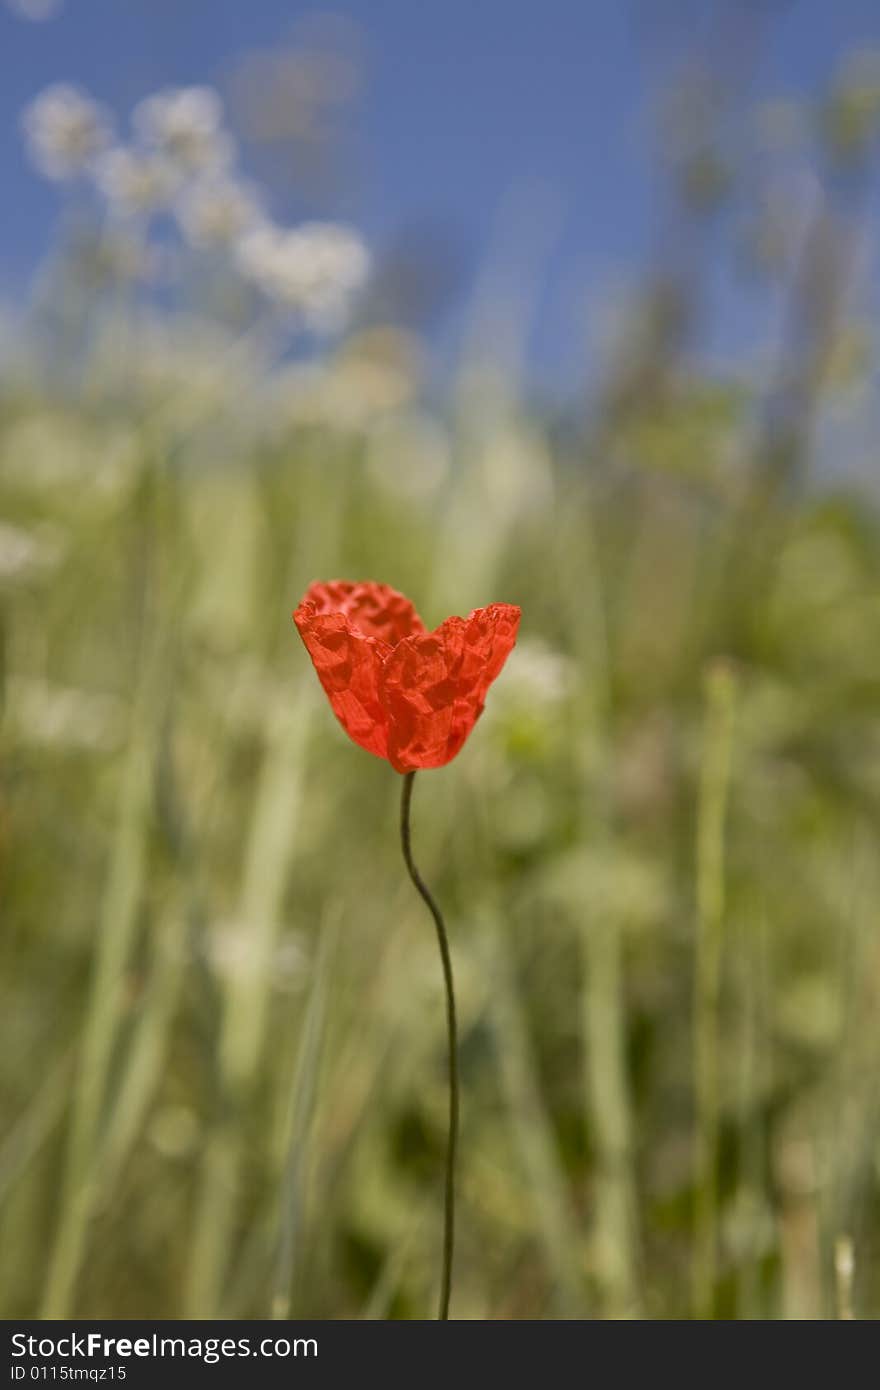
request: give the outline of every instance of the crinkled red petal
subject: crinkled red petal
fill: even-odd
[[[379,685],[384,659],[392,649],[388,644],[355,629],[343,612],[318,613],[314,601],[307,597],[294,612],[294,620],[336,716],[350,737],[359,745],[379,757],[387,757],[387,714],[379,696]]]
[[[443,766],[457,755],[482,712],[488,687],[499,674],[515,642],[521,614],[518,606],[496,604],[473,611],[467,619],[450,617],[432,633],[416,633],[400,641],[385,658],[378,693],[387,715],[387,757],[399,772]]]
[[[375,638],[392,646],[407,636],[425,631],[424,625],[410,600],[389,586],[370,582],[338,581],[311,584],[302,603],[312,602],[317,614],[342,614],[348,621],[351,627],[365,636]]]

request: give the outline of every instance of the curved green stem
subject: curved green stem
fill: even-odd
[[[446,1321],[449,1316],[454,1235],[454,1176],[458,1135],[459,1099],[456,1008],[450,948],[445,925],[439,909],[414,863],[411,850],[410,809],[415,771],[404,774],[400,821],[402,850],[408,873],[416,889],[426,904],[434,921],[442,963],[445,986],[448,1037],[449,1099],[449,1121],[445,1176],[444,1242],[442,1282],[438,1318]]]

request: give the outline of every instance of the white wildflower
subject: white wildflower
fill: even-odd
[[[174,171],[166,159],[156,153],[118,146],[104,153],[96,163],[95,174],[96,183],[105,196],[112,210],[124,216],[145,216],[166,205],[174,193],[177,181]]]
[[[104,108],[74,86],[61,83],[46,88],[24,110],[22,122],[31,158],[40,171],[52,179],[66,179],[84,171],[110,141],[110,123]]]
[[[243,273],[268,291],[272,278],[276,274],[280,253],[279,249],[282,236],[280,229],[267,222],[253,229],[241,238],[236,249],[237,260]]]
[[[331,331],[342,326],[354,294],[364,285],[369,269],[369,255],[363,242],[356,232],[342,225],[327,223],[308,223],[290,230],[269,226],[258,228],[243,238],[238,247],[239,262],[242,269],[269,297],[301,314],[308,326],[319,331]]]
[[[199,248],[227,247],[237,242],[243,235],[260,224],[263,214],[259,197],[252,185],[229,176],[219,176],[210,179],[200,180],[181,199],[177,209],[177,215],[183,234],[192,245]]]
[[[135,107],[132,117],[133,126],[140,139],[149,147],[160,152],[185,175],[226,168],[234,158],[234,147],[231,137],[222,128],[222,107],[218,94],[209,87],[166,88],[143,100]]]

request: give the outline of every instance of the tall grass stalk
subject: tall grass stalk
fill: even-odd
[[[641,1316],[640,1241],[631,1098],[626,1059],[626,1002],[623,954],[625,926],[619,904],[597,894],[596,884],[583,881],[583,908],[574,909],[583,969],[581,1017],[584,1061],[586,1123],[596,1155],[593,1213],[593,1264],[601,1314],[611,1318]],[[596,864],[614,851],[614,832],[608,796],[613,774],[609,730],[612,708],[605,582],[599,555],[591,494],[582,484],[577,505],[561,505],[559,513],[560,542],[577,557],[577,582],[571,586],[570,621],[584,678],[579,695],[571,704],[571,745],[578,750],[575,793],[580,838]]]
[[[623,924],[615,907],[593,914],[583,935],[585,964],[584,1010],[590,1107],[597,1158],[594,1256],[604,1317],[639,1317],[641,1308],[639,1280],[636,1193],[631,1113],[625,1051],[626,1039],[623,970]]]
[[[509,1120],[530,1192],[551,1285],[551,1301],[556,1316],[574,1318],[585,1316],[584,1260],[580,1257],[583,1245],[553,1127],[545,1105],[520,989],[510,955],[510,942],[504,937],[502,923],[497,913],[487,912],[483,918],[484,936],[489,949],[486,971],[493,984],[489,992],[490,1017],[497,1046],[497,1056]]]
[[[731,667],[720,661],[709,669],[704,682],[706,707],[697,815],[696,873],[697,877],[697,931],[693,1013],[696,1121],[695,1182],[692,1264],[692,1309],[697,1319],[714,1316],[718,1233],[718,1170],[720,1111],[719,1044],[719,1014],[725,899],[725,831],[734,733],[735,681]]]
[[[139,1009],[134,1033],[126,1053],[123,1073],[116,1092],[113,1110],[108,1119],[102,1150],[103,1181],[112,1190],[121,1173],[135,1143],[162,1074],[162,1067],[167,1055],[171,1029],[181,995],[186,972],[185,931],[183,916],[171,903],[156,931],[155,955],[149,980]]]
[[[849,1235],[840,1235],[835,1242],[834,1261],[837,1317],[841,1320],[853,1320],[855,1315],[853,1309],[853,1288],[855,1265],[853,1242]]]
[[[296,1065],[287,1125],[288,1141],[280,1204],[278,1250],[271,1304],[271,1316],[277,1320],[291,1317],[292,1288],[299,1263],[299,1247],[303,1224],[305,1153],[312,1127],[327,1010],[330,971],[335,947],[336,921],[329,923],[325,919],[318,945],[308,999],[298,1044]]]
[[[0,1208],[20,1176],[33,1160],[61,1120],[69,1097],[72,1062],[71,1056],[64,1056],[44,1080],[33,1096],[26,1110],[11,1127],[0,1146]]]
[[[0,1147],[0,1250],[18,1250],[20,1259],[0,1261],[0,1307],[7,1309],[7,1317],[20,1303],[22,1288],[30,1277],[43,1275],[40,1239],[45,1189],[43,1154],[65,1117],[70,1094],[74,1056],[69,1052],[63,1055],[36,1090],[25,1110],[10,1127]]]
[[[186,1316],[196,1318],[219,1316],[237,1222],[239,1177],[248,1139],[242,1121],[244,1107],[259,1069],[266,1043],[267,1011],[273,985],[273,958],[280,928],[283,900],[293,859],[303,806],[304,755],[314,706],[304,685],[298,699],[291,698],[277,709],[268,732],[245,855],[241,892],[236,918],[240,930],[247,932],[248,955],[245,969],[228,978],[218,1048],[219,1109],[204,1149],[184,1301]]]
[[[737,1216],[741,1231],[741,1252],[736,1283],[736,1308],[738,1318],[754,1319],[762,1314],[761,1263],[768,1217],[766,1184],[764,1178],[764,1152],[766,1136],[761,1104],[768,1091],[770,1056],[770,1036],[767,1022],[769,989],[767,955],[767,925],[764,904],[758,899],[747,916],[739,922],[737,988],[739,1000],[738,1118],[740,1160],[736,1201]]]
[[[361,1320],[384,1320],[388,1318],[407,1262],[417,1244],[422,1223],[418,1223],[412,1233],[401,1240],[391,1249],[381,1267],[361,1313]]]
[[[41,1314],[44,1318],[66,1318],[73,1315],[76,1284],[85,1252],[90,1221],[103,1184],[101,1133],[102,1119],[123,1005],[124,975],[131,953],[145,881],[153,769],[158,737],[161,703],[158,681],[161,665],[155,651],[140,683],[133,711],[128,754],[121,785],[118,819],[99,922],[91,985],[86,1002],[84,1031],[73,1097],[67,1151],[58,1204],[58,1224],[50,1258]]]

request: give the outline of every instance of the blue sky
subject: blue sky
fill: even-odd
[[[414,228],[434,227],[434,237],[452,247],[463,278],[456,303],[438,336],[462,333],[463,309],[482,276],[507,272],[530,308],[529,363],[540,377],[578,373],[583,327],[599,317],[610,288],[631,277],[649,254],[657,223],[657,186],[652,131],[653,98],[674,73],[673,56],[700,39],[714,6],[704,0],[382,0],[354,0],[331,7],[280,0],[67,0],[61,15],[46,24],[22,21],[0,2],[0,163],[4,208],[0,242],[0,281],[7,294],[26,280],[51,243],[59,204],[57,191],[34,174],[23,157],[18,128],[19,110],[49,81],[75,80],[113,108],[121,121],[134,102],[159,86],[204,82],[226,86],[245,52],[282,46],[307,14],[347,14],[362,35],[363,89],[347,116],[346,178],[341,189],[305,200],[302,211],[350,217],[379,249]],[[880,44],[880,11],[875,0],[742,0],[743,9],[763,16],[745,97],[806,95],[821,90],[845,51],[861,43]],[[739,301],[720,285],[720,315],[735,337]]]

